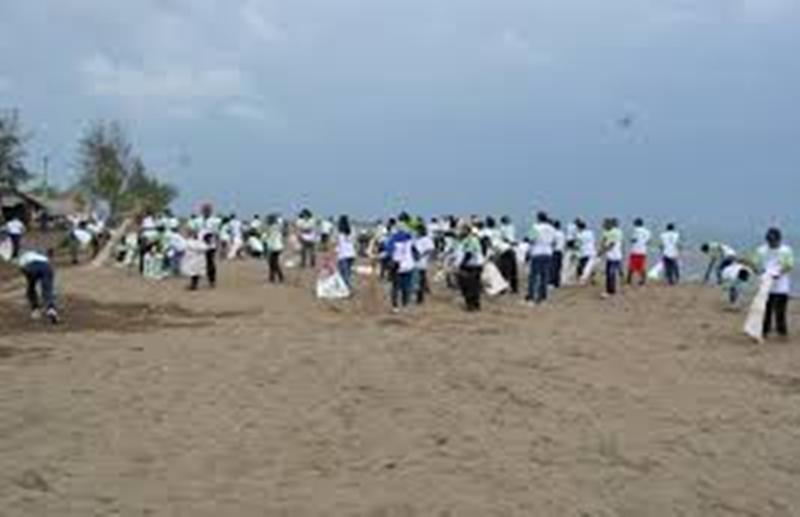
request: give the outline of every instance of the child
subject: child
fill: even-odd
[[[764,321],[763,333],[765,338],[771,334],[774,322],[778,335],[782,338],[788,338],[787,310],[791,289],[791,273],[794,268],[794,256],[792,248],[782,242],[782,232],[777,228],[770,228],[766,235],[766,243],[757,250],[755,263],[761,271],[772,276],[774,281],[768,300]]]
[[[284,248],[283,227],[279,219],[276,215],[272,214],[267,217],[266,244],[268,260],[269,274],[269,283],[284,283],[284,276],[281,265],[280,258]]]
[[[436,247],[434,240],[429,234],[425,224],[418,228],[416,241],[414,243],[414,248],[416,252],[416,273],[419,279],[417,293],[417,304],[423,304],[426,296],[430,291],[427,273],[430,261],[434,255]]]
[[[33,251],[28,251],[21,254],[17,259],[17,263],[27,282],[26,296],[31,308],[31,318],[36,319],[41,317],[41,308],[39,290],[46,310],[45,315],[52,324],[57,324],[59,320],[59,315],[55,305],[54,286],[54,272],[49,260],[52,250],[47,256]]]
[[[666,230],[661,236],[661,242],[662,258],[664,266],[664,272],[668,285],[674,286],[680,282],[680,266],[679,262],[681,245],[680,241],[681,237],[674,223],[671,223],[666,226]]]
[[[336,246],[337,266],[338,271],[351,293],[353,289],[352,280],[353,267],[356,259],[355,241],[352,233],[352,229],[348,217],[343,215],[339,218],[338,225],[338,230]]]
[[[631,250],[629,258],[629,265],[627,277],[627,284],[631,286],[635,274],[639,276],[639,285],[645,285],[647,278],[647,262],[648,246],[652,236],[650,230],[645,227],[643,219],[637,218],[634,222],[633,234],[631,240]]]
[[[605,256],[606,262],[606,288],[604,296],[609,297],[617,294],[617,284],[622,275],[622,271],[623,249],[622,245],[624,237],[622,231],[619,227],[618,219],[610,218],[604,222],[604,231],[602,241],[602,251]]]
[[[722,285],[723,282],[722,273],[724,269],[735,262],[737,257],[736,251],[731,247],[725,244],[717,242],[709,242],[701,245],[700,251],[709,257],[709,263],[704,278],[704,283],[707,284],[711,277],[712,272],[716,265],[716,275],[718,285]]]

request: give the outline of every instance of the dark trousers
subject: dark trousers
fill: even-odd
[[[347,258],[338,260],[337,264],[337,268],[340,275],[349,289],[352,291],[352,283],[353,269],[355,262],[355,258]]]
[[[548,255],[540,255],[531,257],[530,262],[530,273],[528,281],[528,293],[527,300],[540,303],[546,300],[548,295],[548,289],[552,267],[552,257]]]
[[[618,284],[622,276],[622,265],[621,261],[613,260],[606,260],[606,294],[613,295],[617,294]]]
[[[768,299],[764,320],[763,332],[766,337],[771,334],[773,327],[773,319],[777,332],[777,334],[784,337],[788,335],[787,310],[789,299],[789,294],[779,294],[771,293]]]
[[[10,234],[9,237],[12,247],[12,259],[15,259],[19,257],[22,235]]]
[[[268,254],[269,280],[270,283],[284,283],[284,275],[282,271],[281,262],[280,264],[281,251],[269,251]]]
[[[563,252],[559,251],[555,251],[552,256],[550,284],[551,285],[557,288],[561,288],[561,281],[563,265],[564,256]]]
[[[498,262],[498,268],[502,276],[509,284],[511,292],[517,294],[519,289],[518,268],[516,252],[512,249],[511,249],[499,255]]]
[[[578,279],[582,279],[584,273],[587,267],[590,260],[590,257],[580,257],[578,262],[577,269],[577,273]]]
[[[393,308],[403,307],[407,306],[410,302],[412,282],[412,272],[394,272],[392,275],[392,281],[391,300]]]
[[[479,311],[481,308],[481,300],[482,286],[481,281],[482,267],[478,266],[465,266],[460,269],[459,280],[460,287],[465,303],[467,311]]]
[[[304,268],[310,267],[312,268],[316,267],[316,244],[312,242],[305,242],[305,241],[301,243],[301,267]]]
[[[419,279],[417,293],[417,303],[422,305],[425,301],[426,295],[430,293],[430,289],[427,276],[427,270],[421,269],[417,270],[418,278]]]
[[[23,272],[26,278],[27,284],[26,296],[32,310],[36,310],[41,308],[39,293],[39,287],[41,291],[41,297],[47,309],[55,308],[54,283],[54,274],[51,265],[45,262],[33,262],[23,268]]]
[[[663,257],[664,267],[664,272],[666,280],[669,285],[677,285],[680,281],[680,267],[677,259],[667,257]]]
[[[207,278],[210,286],[212,287],[216,286],[217,277],[216,256],[216,249],[208,249],[205,254],[206,260]]]

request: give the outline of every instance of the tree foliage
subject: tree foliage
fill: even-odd
[[[160,181],[148,171],[142,159],[135,153],[127,135],[118,123],[99,121],[90,126],[79,142],[79,164],[81,175],[77,185],[88,195],[93,202],[103,202],[107,204],[110,217],[114,218],[123,212],[148,210],[159,211],[165,209],[177,196],[177,189],[171,185]]]
[[[24,131],[17,110],[0,113],[0,186],[15,188],[30,179],[31,175],[24,165],[26,154],[25,145],[29,137]]]

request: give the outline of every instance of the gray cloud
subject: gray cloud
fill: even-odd
[[[799,14],[796,0],[735,0],[727,3],[692,0],[620,0],[615,2],[499,0],[372,2],[361,0],[141,0],[132,2],[42,0],[0,3],[0,52],[3,56],[4,101],[19,106],[33,128],[47,122],[51,128],[35,142],[34,156],[47,152],[65,172],[74,161],[74,138],[89,119],[100,117],[125,119],[145,155],[184,190],[184,206],[209,197],[255,210],[271,204],[288,210],[303,201],[327,210],[379,211],[412,199],[419,209],[527,210],[540,201],[568,212],[653,212],[742,219],[740,206],[750,206],[753,176],[782,187],[753,210],[764,217],[786,213],[799,184],[794,166],[800,159],[793,142],[800,116],[794,106],[800,75],[796,62]],[[617,132],[614,119],[633,111],[638,121],[631,132]],[[177,161],[175,148],[193,159]]]

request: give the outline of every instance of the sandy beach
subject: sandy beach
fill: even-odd
[[[341,303],[318,303],[311,294],[312,278],[292,270],[286,286],[268,286],[263,263],[224,263],[218,290],[186,293],[182,280],[153,284],[116,269],[66,269],[58,273],[66,322],[55,330],[28,320],[19,279],[2,276],[0,308],[0,517],[59,516],[363,516],[367,517],[540,515],[585,517],[698,516],[800,516],[800,341],[754,346],[740,333],[743,315],[724,311],[719,290],[694,286],[627,289],[616,301],[600,301],[600,288],[564,289],[549,305],[531,309],[510,298],[487,302],[481,315],[462,313],[455,296],[438,284],[430,306],[397,316],[389,314],[378,285],[362,283],[357,299]],[[795,328],[800,322],[797,304],[790,311]]]

